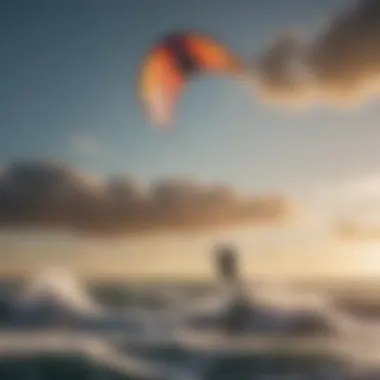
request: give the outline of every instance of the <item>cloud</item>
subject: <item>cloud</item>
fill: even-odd
[[[365,100],[380,89],[380,2],[376,0],[363,0],[355,2],[354,6],[343,11],[332,17],[323,30],[310,41],[303,41],[300,34],[285,34],[279,37],[262,55],[255,63],[259,86],[264,96],[272,100],[280,100],[293,101],[297,104],[317,100],[328,100],[343,104]]]
[[[61,163],[46,162],[15,163],[4,169],[0,178],[0,227],[15,227],[20,226],[65,228],[79,232],[98,233],[124,233],[162,229],[170,230],[222,226],[230,226],[243,223],[255,223],[262,224],[284,222],[294,217],[295,204],[286,198],[279,196],[258,196],[250,198],[240,197],[231,187],[206,185],[184,180],[168,180],[158,181],[149,188],[145,188],[129,177],[104,179],[93,176]]]
[[[103,153],[104,149],[104,145],[97,139],[93,136],[87,133],[82,133],[74,136],[70,139],[69,144],[70,149],[82,155],[87,156],[92,156],[97,155]]]
[[[380,240],[380,224],[376,225],[369,225],[366,223],[350,220],[342,220],[335,223],[334,228],[334,232],[342,239],[347,240],[364,241],[362,242],[376,241]]]
[[[319,203],[329,210],[333,223],[332,227],[333,231],[339,238],[348,239],[372,240],[376,239],[380,239],[380,176],[375,174],[327,186],[322,189],[317,196]]]

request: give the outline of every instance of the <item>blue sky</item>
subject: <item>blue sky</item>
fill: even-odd
[[[269,40],[285,29],[299,27],[310,33],[335,9],[346,2],[341,0],[315,1],[309,0],[271,1],[222,1],[214,2],[165,0],[159,7],[154,0],[129,1],[69,0],[63,2],[44,0],[26,1],[16,0],[1,2],[1,71],[3,75],[0,111],[2,137],[0,143],[0,163],[20,158],[56,157],[93,171],[108,174],[128,172],[143,180],[178,175],[191,175],[201,179],[223,181],[252,190],[300,186],[316,181],[354,174],[358,171],[377,169],[376,157],[378,132],[377,123],[379,111],[374,104],[357,110],[314,109],[298,114],[290,110],[264,104],[246,89],[226,79],[204,80],[192,84],[180,101],[177,126],[170,134],[162,134],[149,125],[136,100],[135,87],[139,63],[152,42],[165,32],[186,27],[208,31],[225,41],[244,57],[251,59],[266,47]]]
[[[4,165],[16,159],[56,158],[88,170],[106,175],[128,173],[143,181],[166,177],[191,176],[201,180],[225,182],[249,192],[272,190],[300,193],[317,185],[369,176],[379,171],[378,151],[380,110],[375,99],[361,107],[340,109],[320,106],[299,112],[264,103],[246,88],[228,79],[205,79],[192,83],[179,103],[177,123],[171,133],[162,133],[149,124],[138,103],[135,91],[139,64],[152,43],[163,34],[177,29],[190,28],[209,32],[225,42],[246,59],[254,59],[266,48],[270,40],[284,30],[298,28],[312,35],[331,12],[346,4],[347,0],[196,0],[192,1],[178,0],[130,0],[5,0],[0,3],[0,68],[2,75],[0,110],[0,164]]]

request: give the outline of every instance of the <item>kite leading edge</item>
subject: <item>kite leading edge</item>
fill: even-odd
[[[202,34],[184,32],[168,34],[155,44],[142,63],[140,75],[138,80],[139,96],[146,114],[154,125],[165,129],[172,127],[174,111],[181,93],[189,81],[200,74],[219,74],[239,76],[244,72],[244,67],[231,51],[222,44]]]

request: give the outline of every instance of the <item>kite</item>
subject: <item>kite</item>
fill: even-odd
[[[210,37],[200,34],[185,32],[168,34],[155,44],[142,63],[141,70],[138,81],[139,95],[145,112],[153,124],[162,128],[168,128],[172,125],[174,110],[180,95],[189,81],[199,74],[219,74],[239,76],[244,72],[243,65],[227,47]]]

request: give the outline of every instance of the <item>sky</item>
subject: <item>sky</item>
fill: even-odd
[[[380,137],[378,97],[374,96],[363,103],[340,107],[328,102],[315,102],[312,106],[300,109],[267,100],[248,86],[239,85],[229,78],[206,78],[190,83],[177,108],[176,126],[168,133],[164,133],[150,124],[139,103],[136,94],[139,65],[150,47],[162,35],[173,30],[189,28],[206,32],[218,37],[243,58],[252,62],[265,54],[273,40],[288,30],[299,30],[301,35],[312,40],[326,25],[330,17],[353,2],[345,0],[237,0],[200,1],[168,0],[159,3],[153,0],[126,1],[118,0],[5,0],[0,3],[0,37],[2,84],[0,94],[0,165],[7,167],[16,161],[32,162],[40,159],[58,160],[80,170],[107,177],[127,174],[143,184],[160,179],[190,177],[202,182],[227,184],[246,194],[281,193],[307,203],[307,215],[296,226],[275,229],[275,234],[268,234],[267,228],[249,230],[238,238],[239,242],[246,241],[245,249],[270,251],[268,268],[276,267],[274,253],[289,257],[283,252],[306,251],[325,252],[335,250],[335,241],[327,247],[320,235],[327,225],[321,225],[320,218],[335,208],[346,209],[347,204],[339,205],[344,197],[351,206],[354,193],[360,201],[371,188],[376,197],[376,184],[379,178],[378,142]],[[64,264],[69,260],[68,255],[50,252],[81,251],[72,259],[75,267],[86,256],[85,249],[93,259],[96,245],[71,238],[67,247],[64,239],[32,238],[45,248],[29,241],[25,249],[19,234],[13,235],[6,231],[1,238],[4,255],[12,268],[18,266],[24,251],[30,262],[40,262],[42,253],[47,252],[47,262],[57,255]],[[191,248],[192,239],[174,243],[174,232],[163,243],[139,242],[139,249],[151,251],[151,244],[161,252],[171,251],[166,244],[176,244],[174,251],[185,251],[180,257],[174,252],[167,262],[173,262],[172,270],[187,261],[191,250],[199,250],[200,260],[194,272],[204,265],[204,252],[215,239],[215,235],[202,249]],[[137,251],[132,237],[105,243],[99,254],[102,267],[102,256],[111,243],[114,250]],[[135,253],[127,256],[128,266],[143,271],[150,256]],[[279,81],[268,90],[281,90]],[[266,60],[265,72],[272,67]]]

